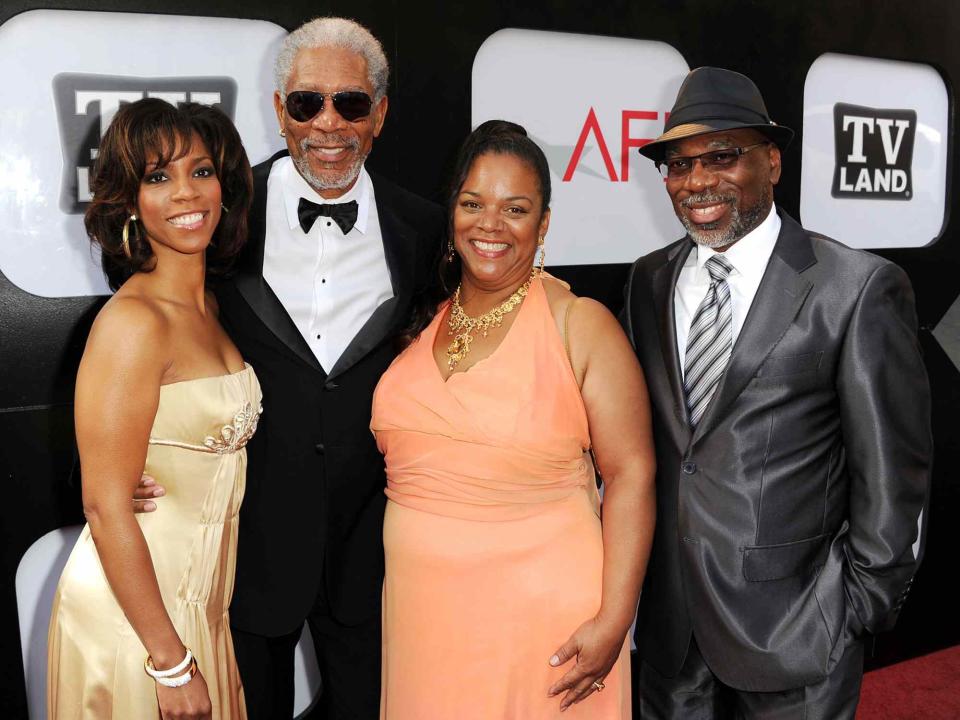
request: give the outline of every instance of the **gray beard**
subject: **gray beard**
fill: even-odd
[[[688,208],[688,204],[725,202],[730,205],[731,221],[723,233],[712,232],[715,228],[715,224],[696,224],[684,216],[678,216],[692,240],[699,245],[713,249],[729,246],[736,242],[758,226],[766,218],[772,201],[770,188],[765,188],[756,204],[741,211],[734,203],[734,198],[721,194],[705,192],[686,198],[681,204]]]
[[[306,156],[310,151],[312,144],[310,140],[305,139],[300,142],[301,155],[293,160],[295,166],[300,174],[315,191],[346,190],[350,188],[356,180],[365,161],[367,155],[357,155],[354,161],[340,173],[332,175],[327,173],[325,177],[319,177],[314,173]],[[346,138],[335,135],[330,135],[329,139],[351,147],[355,150],[359,148],[359,143],[353,138]]]

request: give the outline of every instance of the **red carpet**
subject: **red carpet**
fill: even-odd
[[[867,673],[864,677],[861,697],[856,720],[960,720],[960,645],[944,650]]]

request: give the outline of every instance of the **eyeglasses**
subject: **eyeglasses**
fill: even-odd
[[[733,147],[716,150],[692,156],[672,157],[656,164],[658,170],[664,178],[673,180],[685,177],[693,170],[694,161],[699,160],[703,169],[713,172],[721,171],[735,166],[740,157],[756,147],[770,145],[770,140],[743,147]]]
[[[366,117],[370,114],[373,102],[371,98],[367,93],[360,91],[344,91],[333,93],[323,93],[312,91],[295,91],[288,94],[285,101],[285,105],[288,115],[298,122],[306,122],[311,120],[324,109],[325,99],[330,98],[337,113],[347,121],[353,122]]]

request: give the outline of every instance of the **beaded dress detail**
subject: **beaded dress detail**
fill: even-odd
[[[183,643],[192,649],[208,687],[216,720],[231,720],[247,717],[230,634],[228,610],[233,591],[239,510],[245,488],[246,444],[254,434],[262,411],[260,386],[250,365],[231,375],[195,379],[161,386],[159,405],[150,436],[145,471],[167,490],[155,512],[136,516],[148,545],[164,604]],[[53,719],[95,718],[99,720],[160,719],[154,681],[144,673],[145,648],[126,619],[106,579],[89,528],[85,527],[66,565],[55,596],[48,641],[48,717]]]

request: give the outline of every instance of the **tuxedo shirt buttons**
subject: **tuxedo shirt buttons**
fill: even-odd
[[[325,453],[325,445],[322,443],[317,443],[315,446],[315,450],[318,455],[324,455]]]

